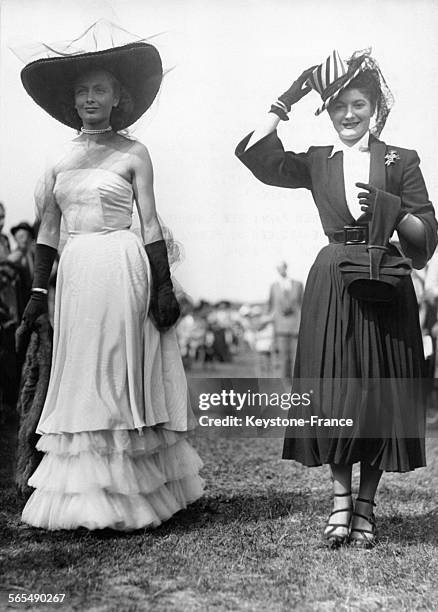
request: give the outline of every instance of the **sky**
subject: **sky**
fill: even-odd
[[[303,281],[318,251],[326,242],[314,204],[308,192],[270,187],[258,182],[233,154],[237,143],[263,119],[273,100],[288,87],[305,68],[321,62],[335,48],[346,59],[356,50],[371,47],[396,100],[381,138],[391,145],[417,149],[422,161],[421,165],[432,202],[438,200],[438,112],[438,74],[435,61],[438,56],[438,0],[429,0],[255,0],[1,0],[0,5],[0,199],[7,206],[7,228],[24,219],[33,220],[33,187],[57,148],[76,134],[51,118],[31,100],[22,87],[19,74],[23,65],[8,47],[34,41],[50,42],[75,38],[97,19],[105,17],[142,38],[162,33],[155,40],[168,71],[157,100],[132,133],[148,147],[154,167],[157,210],[184,248],[184,260],[174,274],[192,299],[256,301],[265,300],[279,260],[287,260],[291,275]],[[290,121],[281,124],[278,132],[288,150],[304,151],[312,145],[333,143],[335,136],[327,113],[315,118],[320,97],[313,91],[292,109]]]

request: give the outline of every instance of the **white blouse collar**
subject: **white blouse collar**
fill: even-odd
[[[343,152],[347,151],[352,152],[369,152],[369,141],[370,133],[371,132],[367,131],[360,140],[350,147],[339,139],[334,143],[332,151],[329,157],[332,157],[337,151]]]

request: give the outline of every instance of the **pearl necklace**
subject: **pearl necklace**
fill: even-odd
[[[106,133],[112,131],[112,127],[108,125],[108,127],[100,129],[90,129],[82,127],[80,129],[81,133],[89,135],[94,135]]]

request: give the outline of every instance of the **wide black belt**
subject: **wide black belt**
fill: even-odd
[[[368,244],[369,236],[368,230],[368,226],[363,225],[359,226],[344,226],[343,230],[340,230],[330,235],[329,238],[331,242],[341,243],[347,245],[357,245]]]

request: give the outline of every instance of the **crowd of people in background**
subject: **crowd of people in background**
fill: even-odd
[[[233,303],[223,300],[217,303],[209,303],[203,300],[197,305],[184,301],[183,315],[177,327],[180,346],[187,369],[197,364],[205,368],[213,367],[215,362],[230,362],[237,353],[250,351],[256,355],[257,376],[276,377],[292,382],[300,320],[303,286],[301,282],[293,279],[289,276],[287,263],[283,261],[276,268],[277,275],[270,287],[267,301],[259,303]]]
[[[182,314],[177,326],[178,341],[186,370],[197,369],[207,372],[213,370],[217,364],[232,363],[238,355],[253,353],[256,375],[262,377],[278,377],[288,382],[292,380],[300,318],[303,289],[302,283],[289,277],[287,262],[282,261],[278,265],[265,302],[245,303],[223,300],[216,302],[200,300],[197,304],[184,295],[180,300]],[[22,221],[10,229],[11,238],[4,231],[6,211],[4,204],[0,202],[0,386],[3,395],[13,379],[13,369],[14,333],[28,299],[32,282],[35,236],[35,228],[28,222]],[[426,377],[429,381],[428,390],[429,422],[438,423],[438,254],[437,251],[425,269],[413,272],[413,280],[418,302],[426,362]],[[53,310],[55,280],[54,276],[49,304]]]
[[[4,226],[6,214],[5,206],[0,202],[0,303],[2,324],[7,323],[11,324],[19,322],[25,306],[30,296],[33,274],[34,258],[35,228],[29,223],[24,220],[10,229],[14,244],[11,248],[11,242],[9,238],[4,232]]]
[[[15,351],[15,331],[20,322],[26,304],[30,296],[33,274],[35,229],[32,225],[24,221],[12,227],[10,231],[12,241],[4,231],[6,212],[4,204],[0,202],[0,419],[9,409],[1,410],[2,406],[7,406],[10,410],[17,398],[19,382],[19,372]]]
[[[218,363],[230,363],[238,356],[250,353],[254,356],[252,374],[259,377],[282,378],[290,382],[294,356],[286,343],[290,336],[277,333],[275,314],[270,309],[269,303],[233,303],[226,301],[211,303],[202,300],[198,305],[186,304],[182,318],[177,327],[178,338],[186,369],[196,368],[208,371],[213,370]]]

